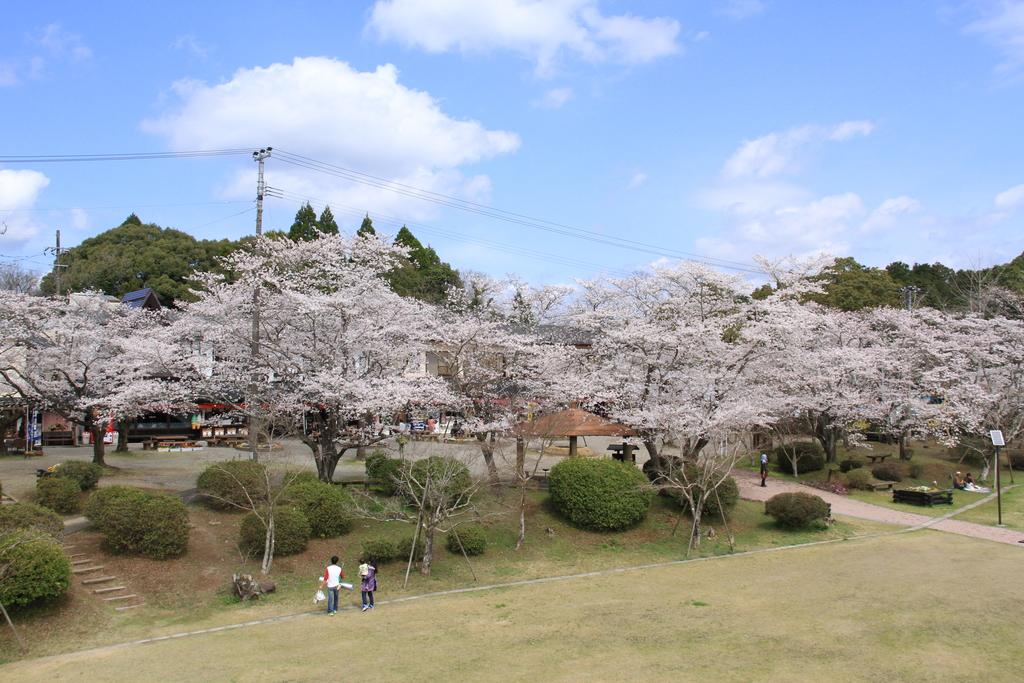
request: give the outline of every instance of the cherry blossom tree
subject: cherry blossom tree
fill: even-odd
[[[432,342],[429,332],[436,308],[396,295],[383,278],[403,251],[371,236],[322,235],[318,239],[296,243],[286,239],[260,239],[250,249],[233,253],[224,264],[231,278],[207,274],[198,301],[186,307],[173,332],[183,340],[201,340],[215,360],[194,353],[191,374],[196,394],[215,398],[260,421],[295,434],[311,450],[320,479],[330,481],[344,451],[384,438],[374,420],[414,405],[441,405],[457,403],[442,379],[425,375],[422,361]],[[250,342],[254,289],[258,289],[260,342],[254,349]]]
[[[10,391],[26,401],[57,414],[91,433],[93,444],[93,462],[104,465],[103,434],[109,420],[136,416],[145,409],[158,410],[167,403],[174,392],[162,367],[166,351],[154,342],[161,322],[158,314],[125,307],[97,293],[74,294],[69,299],[36,297],[18,293],[0,292],[0,323],[5,331],[0,344],[0,378]]]

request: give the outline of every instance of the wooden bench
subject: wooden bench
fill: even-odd
[[[161,446],[183,442],[191,442],[191,437],[186,435],[174,435],[170,436],[157,436],[151,437],[143,442],[143,450],[156,450]]]
[[[888,481],[879,481],[875,482],[870,482],[868,485],[872,491],[878,491],[893,490],[894,482]]]
[[[355,486],[362,485],[365,490],[369,488],[370,481],[365,473],[358,474],[349,474],[341,475],[334,479],[334,483],[343,486]]]
[[[869,454],[865,457],[869,458],[871,464],[878,462],[882,462],[892,454]]]

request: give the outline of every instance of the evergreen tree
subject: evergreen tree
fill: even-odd
[[[293,223],[288,234],[291,239],[295,241],[306,241],[315,239],[317,232],[317,217],[315,212],[311,205],[307,201],[297,212]]]
[[[393,290],[403,296],[409,296],[434,303],[443,303],[446,299],[449,287],[462,285],[456,271],[447,263],[442,261],[434,249],[421,243],[404,225],[395,237],[394,244],[408,248],[408,254],[401,264],[389,273],[389,280]]]
[[[358,236],[377,235],[372,222],[367,213],[362,221],[361,225],[357,231]]]
[[[141,226],[142,224],[141,219],[133,211],[122,223],[122,225],[132,225]]]
[[[329,206],[325,206],[324,210],[321,213],[317,224],[320,232],[327,234],[338,234],[339,229],[332,212]]]

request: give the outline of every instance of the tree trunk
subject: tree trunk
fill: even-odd
[[[898,437],[899,449],[899,459],[902,461],[909,461],[911,458],[910,450],[908,446],[908,440],[906,432],[901,432]]]
[[[358,445],[356,453],[356,460],[360,461],[365,460],[366,456],[366,445]]]
[[[131,422],[126,420],[118,421],[118,441],[115,452],[129,452],[128,441],[128,435]]]
[[[692,528],[686,555],[688,557],[690,552],[699,548],[700,544],[701,528],[700,526],[703,506],[701,502],[697,501],[691,507],[691,512],[693,516],[693,521]]]
[[[101,424],[92,424],[90,431],[93,443],[93,463],[101,466],[105,466],[105,446],[103,441],[105,430]]]
[[[525,481],[526,477],[525,467],[526,453],[526,440],[521,436],[516,437],[516,475],[521,481]]]
[[[347,449],[343,449],[339,452],[336,447],[334,441],[328,437],[324,436],[311,444],[307,442],[314,451],[314,457],[317,468],[318,478],[322,481],[330,483],[333,479],[337,464]]]
[[[825,420],[820,418],[816,420],[814,432],[825,453],[827,462],[832,463],[836,462],[836,455],[839,433],[836,427],[826,424]]]
[[[649,459],[652,463],[652,468],[657,474],[659,479],[667,474],[664,460],[658,451],[657,445],[653,439],[644,439],[644,445],[648,453]]]
[[[267,521],[264,552],[263,559],[261,565],[261,573],[265,575],[269,574],[272,567],[273,557],[275,546],[275,524],[273,511],[273,507],[268,507],[267,514]]]
[[[421,575],[426,576],[430,575],[431,566],[433,551],[435,526],[429,524],[424,531],[425,540],[424,551],[420,565],[420,571]]]
[[[486,432],[476,434],[488,471],[489,480],[492,485],[497,484],[498,480],[498,473],[494,457],[495,437],[493,432]]]
[[[525,511],[526,507],[526,479],[520,480],[519,522],[519,534],[515,550],[519,550],[525,543],[526,519]]]

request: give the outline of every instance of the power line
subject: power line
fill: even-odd
[[[658,256],[695,260],[720,268],[758,274],[763,272],[752,264],[663,247],[635,240],[607,235],[590,230],[510,211],[431,191],[284,151],[277,149],[278,159],[284,163],[417,199],[510,223],[585,240]]]
[[[145,160],[187,158],[217,157],[222,156],[247,155],[251,153],[250,149],[237,148],[235,149],[199,150],[167,152],[111,153],[67,155],[36,155],[14,156],[0,156],[0,163],[12,164],[31,163],[68,163]]]
[[[447,229],[408,220],[374,211],[368,211],[344,204],[302,195],[274,187],[267,187],[267,195],[300,204],[308,202],[320,208],[329,205],[336,212],[359,219],[366,213],[373,213],[372,217],[380,223],[397,227],[404,225],[413,227],[417,230],[450,238],[456,241],[484,246],[510,254],[540,259],[560,265],[583,267],[596,271],[606,272],[628,277],[632,272],[619,268],[611,267],[567,256],[555,254],[521,246],[473,236]]]

